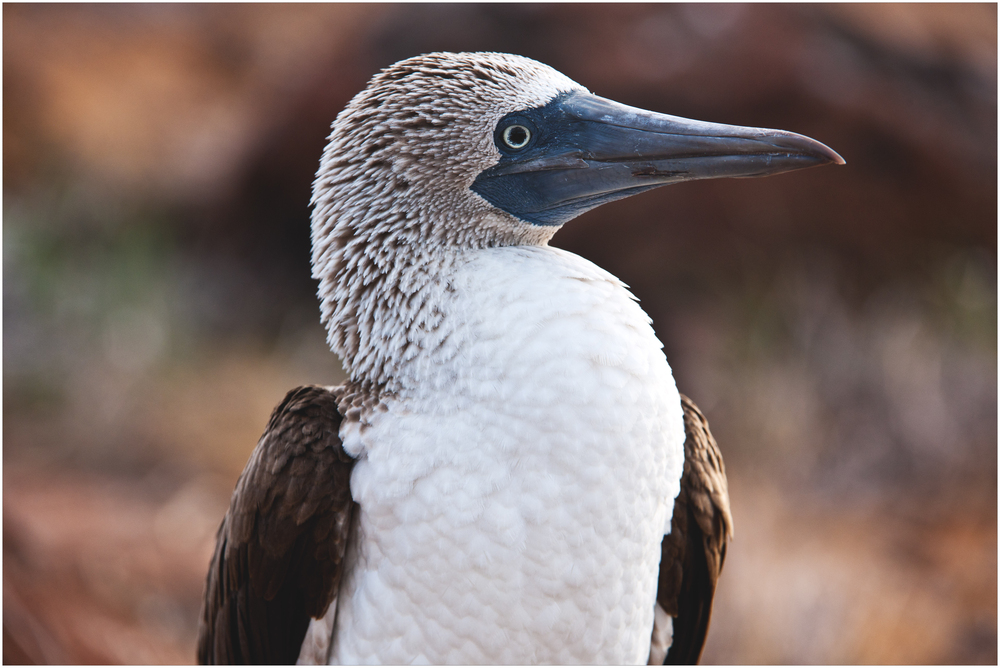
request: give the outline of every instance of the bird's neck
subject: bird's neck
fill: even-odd
[[[452,277],[480,251],[499,246],[545,246],[557,228],[531,225],[500,215],[460,215],[455,211],[433,217],[420,212],[402,226],[386,211],[369,210],[367,216],[351,216],[336,212],[314,224],[313,275],[320,280],[319,293],[323,321],[328,330],[328,341],[333,351],[340,356],[353,383],[365,386],[371,393],[397,392],[401,369],[416,357],[432,352],[461,321],[446,317],[455,287]]]
[[[399,392],[400,371],[413,359],[430,351],[449,335],[448,328],[454,325],[445,318],[449,293],[453,289],[450,279],[457,265],[465,260],[468,250],[437,248],[431,254],[397,240],[384,242],[379,251],[356,253],[341,261],[332,279],[320,285],[323,319],[328,329],[328,340],[332,350],[340,356],[352,382],[365,387],[370,393]]]

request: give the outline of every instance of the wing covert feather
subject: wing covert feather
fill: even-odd
[[[716,585],[723,566],[728,541],[733,537],[733,522],[730,509],[727,480],[721,452],[709,429],[707,419],[690,399],[681,394],[685,428],[685,459],[680,492],[676,500],[671,525],[671,533],[664,537],[661,547],[661,559],[657,603],[672,618],[673,638],[663,664],[696,664],[700,658],[708,629]]]
[[[288,664],[296,662],[310,619],[322,617],[337,593],[354,509],[349,483],[354,460],[343,451],[339,435],[341,420],[336,394],[324,388],[304,385],[289,392],[271,416],[266,429],[236,485],[229,509],[219,528],[215,553],[208,573],[199,634],[198,659],[200,663],[255,663]]]

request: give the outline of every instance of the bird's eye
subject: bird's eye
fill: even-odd
[[[502,133],[502,139],[506,147],[515,150],[523,148],[528,144],[531,138],[531,133],[529,129],[523,125],[514,124],[504,129]]]

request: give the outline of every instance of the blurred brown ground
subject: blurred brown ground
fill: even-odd
[[[273,406],[297,383],[338,383],[340,364],[325,348],[307,263],[310,182],[333,117],[374,72],[400,58],[433,50],[502,50],[542,59],[602,95],[638,106],[705,120],[791,129],[818,138],[842,153],[849,165],[755,180],[708,181],[666,188],[593,211],[560,231],[554,243],[589,258],[628,282],[654,320],[681,388],[705,409],[727,459],[736,527],[704,659],[708,663],[997,663],[997,11],[995,5],[8,5],[3,6],[4,254],[4,662],[9,663],[184,663],[192,661],[202,580],[227,497]]]

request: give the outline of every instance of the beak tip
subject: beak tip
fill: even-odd
[[[830,164],[837,165],[843,165],[847,163],[841,155],[825,144],[810,137],[792,132],[770,131],[779,136],[785,146],[791,148],[793,153],[797,153],[802,156],[810,158],[815,161],[811,165],[818,166]]]
[[[841,155],[826,145],[819,142],[815,142],[817,145],[819,155],[826,160],[825,162],[836,165],[844,165],[847,163]]]

